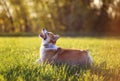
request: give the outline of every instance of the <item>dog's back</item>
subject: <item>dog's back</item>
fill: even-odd
[[[56,56],[55,61],[58,63],[66,63],[70,65],[86,65],[90,66],[92,64],[92,60],[89,54],[89,51],[85,50],[78,50],[68,49],[58,48],[58,50],[56,54],[58,55]]]

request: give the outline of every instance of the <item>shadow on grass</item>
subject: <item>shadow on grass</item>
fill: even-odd
[[[120,69],[118,73],[115,72],[115,69],[108,69],[105,67],[106,65],[105,63],[101,63],[99,66],[95,65],[93,67],[89,68],[82,68],[78,66],[74,66],[62,65],[52,65],[54,66],[48,65],[30,65],[32,66],[27,65],[11,66],[13,67],[9,68],[5,71],[1,71],[0,74],[0,75],[4,76],[4,78],[8,81],[14,81],[18,80],[25,81],[52,81],[50,80],[55,81],[68,81],[70,79],[72,81],[76,81],[80,78],[83,78],[83,81],[85,77],[82,76],[88,71],[90,71],[90,76],[91,76],[89,81],[90,81],[94,80],[94,76],[93,78],[92,75],[96,75],[100,77],[103,76],[104,80],[105,81],[119,81],[120,79]]]
[[[77,80],[81,74],[82,75],[85,71],[86,70],[77,66],[60,65],[53,65],[55,66],[47,65],[36,65],[38,66],[34,65],[36,66],[32,65],[32,66],[27,65],[23,66],[24,65],[20,65],[18,66],[13,66],[9,68],[5,71],[2,71],[0,74],[0,75],[4,76],[4,78],[8,81],[15,81],[21,79],[19,80],[32,81],[52,81],[50,80],[54,81],[58,80],[59,81],[66,81],[71,77],[73,78],[70,80]]]
[[[91,69],[91,74],[97,75],[97,76],[101,77],[101,75],[104,79],[104,81],[120,81],[120,69],[116,70],[117,69],[113,69],[107,68],[106,64],[107,66],[106,62],[104,62],[99,65],[94,65]]]

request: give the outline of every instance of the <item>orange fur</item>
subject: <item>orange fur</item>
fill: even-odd
[[[87,66],[91,65],[91,61],[90,63],[91,60],[88,56],[88,51],[84,50],[82,50],[68,49],[58,48],[58,50],[57,51],[51,50],[46,51],[46,58],[43,60],[49,62],[49,63],[53,62],[51,63],[59,63],[57,64],[62,63],[63,63],[71,65],[87,65]]]

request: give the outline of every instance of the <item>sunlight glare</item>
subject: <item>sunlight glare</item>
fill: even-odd
[[[92,4],[91,2],[91,7],[94,8],[100,9],[103,4],[101,0],[93,0]]]

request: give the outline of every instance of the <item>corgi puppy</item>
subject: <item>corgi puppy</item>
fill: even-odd
[[[45,29],[42,29],[42,33],[41,31],[40,36],[42,39],[42,43],[40,49],[40,60],[39,58],[38,62],[42,63],[46,62],[56,64],[56,63],[59,64],[63,64],[74,65],[87,66],[91,66],[92,64],[92,59],[88,50],[81,50],[71,49],[67,49],[61,48],[55,45],[57,40],[58,40],[59,36],[60,35],[56,35],[51,32],[49,32]]]

